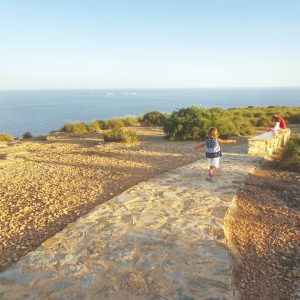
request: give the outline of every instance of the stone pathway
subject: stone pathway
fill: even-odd
[[[248,157],[245,153],[245,145],[231,147],[231,153],[224,153],[222,160],[222,169],[212,182],[207,179],[207,163],[204,159],[177,169],[135,186],[91,211],[42,244],[39,248],[25,256],[16,264],[0,274],[0,299],[153,299],[179,299],[183,300],[202,299],[233,299],[234,295],[229,253],[225,243],[223,221],[237,188],[245,179],[248,173],[255,165],[255,158]]]

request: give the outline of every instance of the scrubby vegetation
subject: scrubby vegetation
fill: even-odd
[[[73,122],[69,122],[65,124],[61,130],[62,131],[73,134],[84,134],[89,132],[89,126],[83,122],[71,123]],[[93,130],[92,132],[94,132],[94,127],[92,126],[91,125],[91,130]]]
[[[132,143],[137,141],[137,137],[136,133],[130,130],[127,130],[121,127],[115,127],[113,128],[107,132],[103,133],[105,142],[119,142]]]
[[[46,135],[41,135],[34,138],[36,141],[47,141],[48,140],[48,136]]]
[[[13,136],[9,135],[11,134],[6,133],[2,133],[1,135],[0,133],[0,141],[12,141],[14,140]]]
[[[209,126],[209,121],[208,117],[209,117],[208,111],[199,107],[194,106],[182,109],[181,109],[172,113],[169,118],[166,119],[164,123],[164,131],[169,139],[174,140],[184,140],[200,138],[204,136]]]
[[[230,135],[249,136],[255,133],[257,129],[261,128],[265,130],[274,124],[272,117],[275,114],[279,114],[283,116],[288,123],[298,123],[300,120],[300,107],[257,107],[222,109],[218,108],[204,109],[196,106],[181,109],[173,112],[164,122],[164,130],[168,138],[172,140],[186,140],[204,138],[209,127],[217,127],[221,137],[226,137]]]
[[[121,119],[123,120],[125,126],[135,125],[139,123],[139,118],[137,117],[129,116]]]
[[[204,138],[209,127],[217,127],[221,137],[226,139],[229,135],[244,136],[249,136],[254,134],[259,130],[266,130],[275,124],[271,117],[275,114],[281,114],[288,124],[296,123],[300,125],[300,107],[256,107],[250,106],[247,108],[235,108],[223,109],[216,107],[207,109],[197,106],[190,106],[192,107],[183,108],[175,111],[171,114],[165,114],[158,111],[151,111],[140,117],[134,117],[116,118],[108,120],[97,120],[87,124],[82,122],[74,123],[66,123],[61,130],[73,134],[81,134],[93,132],[101,132],[101,130],[111,130],[107,135],[106,139],[110,139],[109,135],[122,136],[123,130],[116,130],[136,124],[140,122],[144,126],[162,126],[167,137],[171,140],[181,140],[200,139]]]
[[[32,139],[33,137],[31,133],[29,132],[27,132],[23,134],[22,138],[25,139]]]
[[[112,119],[107,121],[107,125],[108,129],[120,128],[124,127],[124,123],[122,119]]]
[[[290,168],[300,170],[300,139],[299,137],[297,138],[293,138],[288,142],[287,146],[284,151],[282,156],[283,158],[283,163]]]
[[[129,116],[130,117],[120,118],[116,118],[108,120],[95,120],[88,124],[87,124],[83,122],[71,123],[73,122],[67,122],[61,129],[61,131],[73,134],[79,134],[92,133],[99,132],[102,130],[104,130],[116,128],[121,128],[125,126],[128,126],[136,124],[139,122],[137,117],[133,117]]]
[[[90,133],[96,132],[100,132],[101,128],[99,122],[97,121],[92,121],[88,126],[87,124],[87,128],[88,132],[92,132]]]
[[[167,114],[164,114],[158,111],[152,111],[145,114],[142,119],[142,123],[143,125],[148,127],[163,126],[165,121],[168,116]]]

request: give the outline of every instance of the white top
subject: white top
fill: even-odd
[[[275,132],[280,129],[280,125],[279,124],[281,123],[277,122],[276,121],[274,128],[273,129]]]

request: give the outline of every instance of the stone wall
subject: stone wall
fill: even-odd
[[[285,129],[277,133],[275,132],[267,132],[249,139],[248,142],[248,154],[251,155],[256,155],[260,156],[271,155],[272,153],[285,146],[288,141],[290,137],[291,132],[290,129]]]

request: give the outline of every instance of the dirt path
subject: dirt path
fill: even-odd
[[[239,190],[235,208],[229,219],[229,225],[234,245],[240,254],[236,259],[234,268],[235,282],[241,293],[241,299],[290,299],[299,299],[300,245],[299,241],[300,237],[300,174],[278,170],[273,167],[266,167],[258,168],[250,175],[243,188]]]

